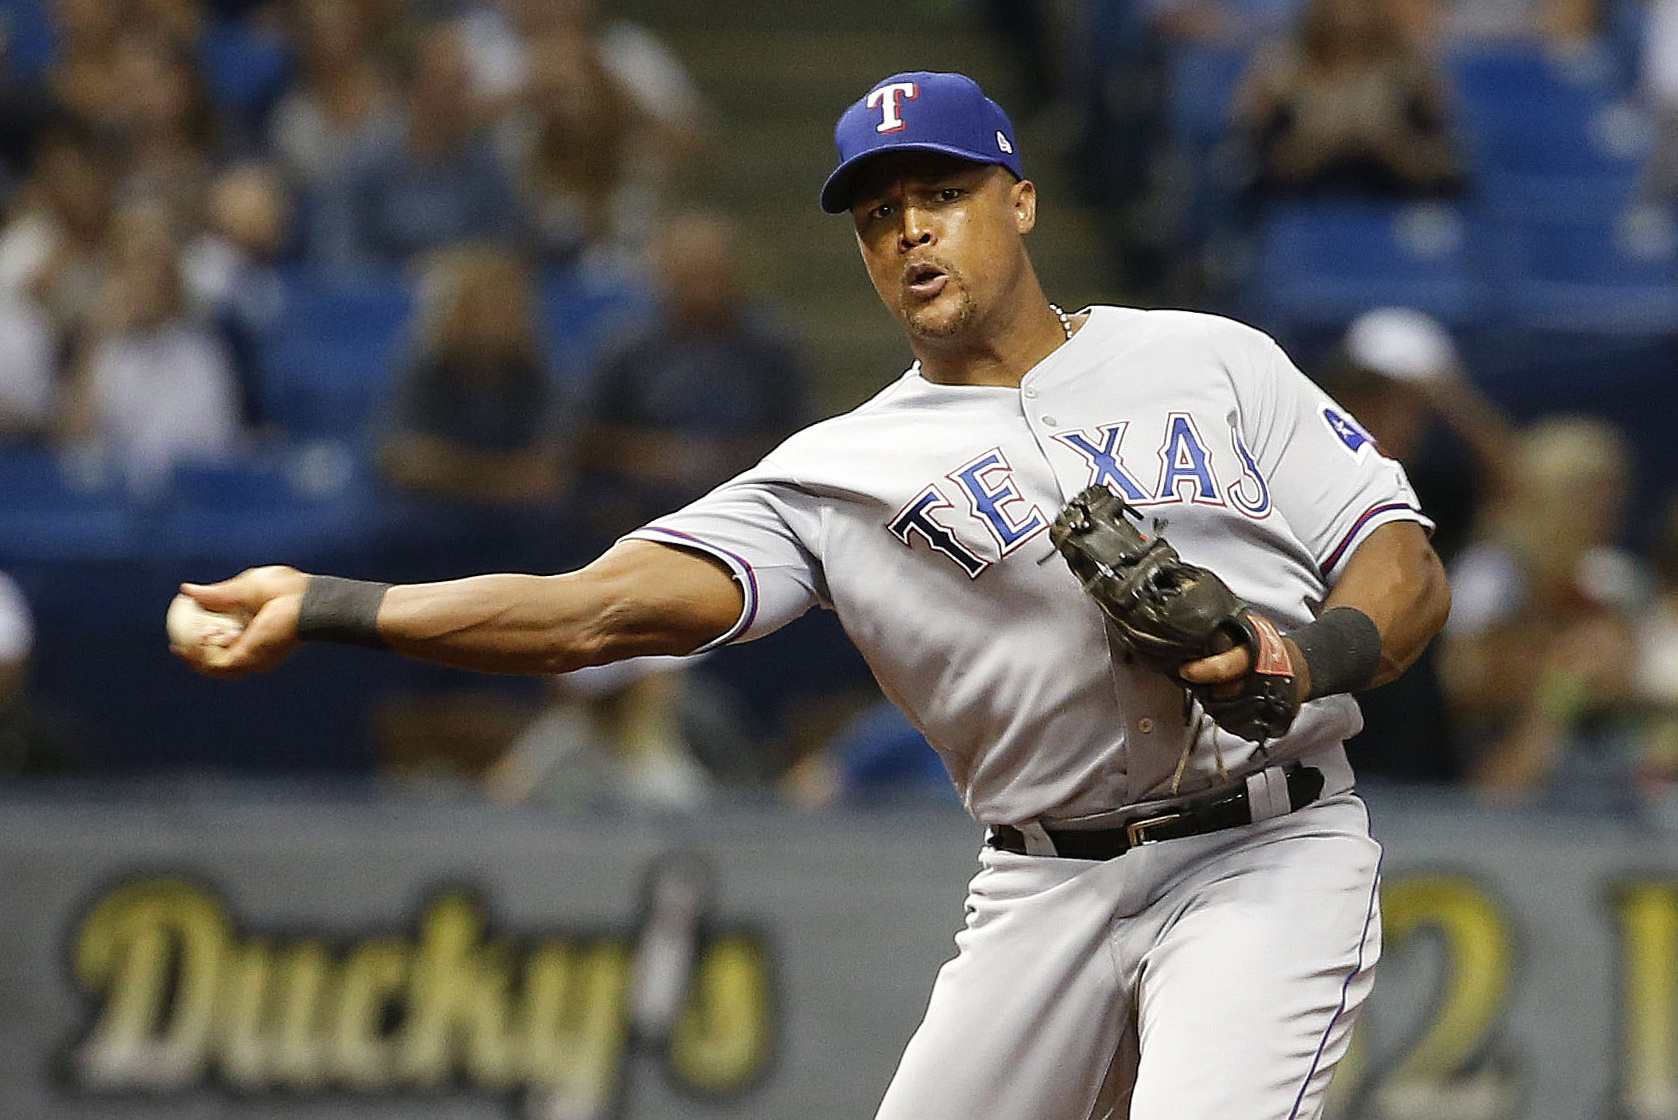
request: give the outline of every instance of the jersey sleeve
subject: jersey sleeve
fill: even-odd
[[[769,634],[817,605],[827,605],[819,558],[822,513],[818,500],[769,468],[767,463],[727,483],[689,505],[628,534],[625,539],[638,539],[693,549],[712,556],[727,566],[744,593],[741,615],[729,630],[695,652],[702,652],[733,642],[746,641]]]
[[[1274,342],[1265,337],[1249,371],[1253,378],[1244,394],[1242,427],[1261,475],[1267,482],[1274,505],[1312,554],[1322,575],[1332,584],[1357,546],[1379,526],[1396,521],[1415,521],[1431,532],[1434,524],[1424,514],[1401,464],[1381,453],[1373,438],[1348,412],[1301,373]]]

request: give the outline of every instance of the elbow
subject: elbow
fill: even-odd
[[[1451,591],[1445,567],[1431,547],[1424,541],[1411,569],[1408,581],[1413,590],[1407,598],[1406,609],[1393,619],[1384,635],[1378,670],[1369,687],[1378,687],[1396,679],[1415,662],[1444,627],[1451,608]]]
[[[1442,561],[1429,546],[1425,560],[1424,588],[1422,593],[1423,613],[1426,620],[1426,640],[1430,641],[1442,631],[1448,619],[1452,604],[1452,595],[1448,576]]]

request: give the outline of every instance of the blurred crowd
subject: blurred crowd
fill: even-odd
[[[1367,727],[1352,748],[1361,773],[1409,781],[1466,784],[1492,800],[1638,815],[1678,824],[1678,499],[1668,501],[1640,553],[1626,546],[1635,465],[1633,450],[1612,422],[1581,413],[1552,413],[1518,425],[1476,389],[1448,333],[1435,321],[1413,310],[1392,308],[1361,315],[1316,372],[1319,381],[1358,417],[1385,452],[1404,463],[1436,528],[1433,539],[1452,576],[1453,607],[1446,631],[1401,681],[1363,696]]]
[[[700,159],[710,113],[685,67],[653,32],[580,0],[270,0],[53,0],[0,5],[8,31],[0,62],[0,463],[9,480],[54,478],[68,504],[29,525],[50,538],[53,514],[77,514],[95,490],[145,521],[205,495],[253,496],[266,467],[281,462],[290,512],[362,471],[369,496],[317,551],[389,579],[426,579],[490,570],[559,571],[587,560],[619,535],[735,474],[808,419],[806,364],[794,339],[745,291],[737,255],[741,235],[727,216],[697,208],[680,187]],[[394,768],[441,764],[483,775],[506,796],[625,794],[685,802],[703,794],[686,704],[680,665],[660,663],[554,683],[540,719],[477,696],[399,696],[378,711],[379,757]],[[18,740],[0,764],[13,772],[59,769],[75,752],[23,698],[31,623],[23,594],[5,582],[0,741]],[[111,547],[230,561],[239,550],[144,531]],[[43,569],[78,559],[74,535],[6,548]],[[750,736],[719,715],[711,742]],[[382,352],[365,341],[390,325],[395,342]],[[12,484],[8,507],[41,501]],[[493,759],[529,723],[505,766]],[[242,562],[266,547],[259,523]],[[358,401],[347,383],[374,387]]]
[[[90,493],[164,525],[209,526],[153,547],[174,556],[263,559],[276,538],[358,575],[415,581],[489,570],[561,570],[585,561],[622,533],[726,480],[812,417],[808,359],[741,276],[739,227],[687,196],[716,122],[690,73],[657,34],[588,0],[9,0],[0,57],[0,475],[0,513],[28,502],[18,478],[61,486],[85,552]],[[1640,3],[1633,32],[1618,0],[997,0],[981,6],[1020,61],[1021,116],[1071,116],[1077,177],[1109,222],[1118,267],[1133,294],[1210,305],[1220,236],[1254,226],[1278,199],[1473,199],[1486,190],[1442,59],[1464,44],[1507,43],[1577,67],[1614,66],[1651,123],[1647,151],[1621,202],[1669,210],[1678,194],[1678,0]],[[1659,531],[1627,540],[1637,450],[1608,420],[1584,414],[1513,417],[1484,393],[1451,322],[1392,306],[1345,321],[1307,368],[1412,474],[1453,577],[1457,604],[1446,634],[1404,680],[1369,695],[1354,758],[1367,776],[1470,786],[1492,797],[1678,819],[1678,502],[1662,512]],[[425,687],[389,697],[373,721],[380,763],[393,772],[453,771],[505,799],[696,806],[726,788],[773,789],[796,802],[953,795],[920,735],[848,665],[828,682],[840,696],[764,729],[747,696],[701,664],[658,659],[553,679],[533,703]],[[0,773],[60,772],[98,755],[28,693],[35,626],[24,590],[0,577]],[[236,537],[275,465],[308,523],[294,538]],[[61,557],[0,538],[22,584],[49,585]],[[231,494],[235,519],[191,521],[182,505]],[[1186,91],[1223,84],[1209,123],[1183,108]]]
[[[1019,0],[988,0],[982,6],[1013,52],[1030,105],[1066,120],[1076,135],[1075,183],[1106,216],[1115,267],[1131,289],[1176,303],[1231,299],[1250,278],[1254,254],[1263,254],[1266,217],[1297,203],[1447,201],[1469,220],[1503,228],[1510,220],[1628,217],[1622,238],[1670,238],[1672,205],[1678,201],[1678,7],[1670,0]],[[1641,255],[1663,255],[1647,239]]]
[[[583,0],[511,0],[503,4],[409,5],[372,0],[300,0],[260,5],[235,21],[193,0],[60,0],[49,7],[54,46],[41,74],[8,71],[0,173],[7,217],[0,232],[0,296],[8,360],[0,374],[0,429],[7,439],[98,443],[137,489],[160,486],[178,459],[227,456],[266,422],[260,336],[278,311],[281,271],[300,270],[350,283],[396,270],[424,268],[467,324],[499,306],[484,284],[528,288],[528,269],[638,267],[665,215],[673,177],[696,156],[705,110],[682,65],[645,29],[601,20]],[[496,348],[535,326],[508,315],[468,339],[458,324],[414,330],[426,346]],[[527,363],[545,360],[533,337],[525,338]]]

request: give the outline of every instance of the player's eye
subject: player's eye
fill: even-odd
[[[943,202],[951,202],[956,200],[961,197],[964,193],[961,188],[953,187],[944,187],[939,192],[938,198]]]
[[[888,203],[883,203],[874,207],[867,212],[868,218],[875,221],[883,220],[892,216],[894,209],[892,205]]]

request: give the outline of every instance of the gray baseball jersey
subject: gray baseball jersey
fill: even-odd
[[[1105,484],[1135,504],[1186,560],[1216,570],[1239,596],[1286,627],[1309,622],[1348,557],[1372,530],[1395,519],[1427,523],[1401,470],[1343,410],[1305,378],[1266,335],[1232,321],[1196,313],[1095,307],[1078,333],[1029,372],[1018,388],[932,384],[914,367],[866,404],[792,436],[754,469],[630,536],[702,549],[729,565],[745,594],[742,615],[717,644],[761,636],[818,604],[833,609],[890,698],[904,709],[941,755],[971,815],[988,824],[1070,820],[1212,786],[1288,757],[1334,758],[1362,722],[1353,698],[1333,695],[1307,704],[1287,736],[1260,749],[1217,728],[1165,677],[1129,663],[1109,639],[1103,617],[1057,555],[1051,562],[1047,528],[1064,501],[1094,482]]]

